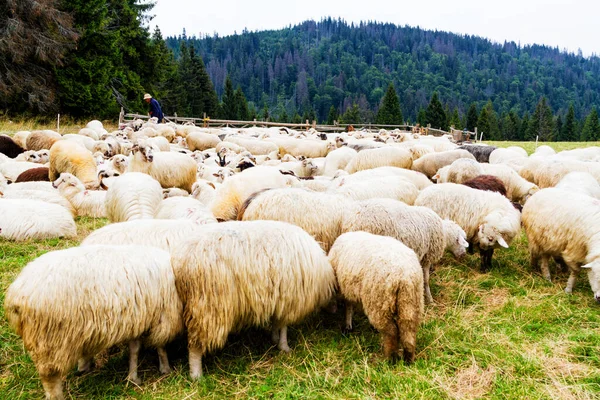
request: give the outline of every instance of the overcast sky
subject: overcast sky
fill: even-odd
[[[426,29],[439,30],[478,35],[501,43],[505,40],[519,42],[523,45],[533,43],[549,45],[575,52],[580,48],[586,57],[594,53],[600,56],[600,0],[504,0],[500,1],[478,0],[364,0],[326,1],[306,0],[300,1],[278,0],[157,0],[152,13],[156,15],[150,24],[151,28],[158,24],[164,36],[180,34],[185,27],[188,36],[217,33],[222,36],[239,33],[245,28],[251,31],[277,29],[311,19],[318,21],[324,16],[340,17],[349,22],[368,21],[389,22],[398,25],[419,26]]]

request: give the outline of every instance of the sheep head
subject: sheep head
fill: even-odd
[[[153,153],[154,151],[151,146],[147,145],[143,142],[139,141],[138,144],[134,145],[132,149],[132,153],[137,157],[139,155],[142,159],[143,161],[148,162],[152,162],[153,160]]]
[[[466,253],[466,249],[470,246],[467,240],[465,231],[457,224],[453,221],[449,220],[444,220],[442,221],[444,232],[446,245],[446,249],[452,252],[457,259],[461,259]]]
[[[581,268],[587,269],[589,282],[595,297],[596,302],[600,303],[600,259],[596,259],[590,263],[583,265]]]
[[[52,184],[52,186],[62,192],[69,189],[75,188],[79,191],[84,191],[85,187],[79,179],[73,175],[69,173],[61,173],[58,179],[55,180]]]

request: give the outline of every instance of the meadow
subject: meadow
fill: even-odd
[[[323,310],[288,331],[291,354],[282,354],[271,344],[269,332],[256,328],[232,335],[224,348],[207,357],[204,363],[205,378],[198,382],[189,380],[185,337],[178,339],[167,348],[174,372],[166,376],[159,375],[156,351],[144,350],[140,362],[141,386],[126,381],[128,363],[126,346],[119,346],[97,361],[97,369],[82,376],[70,373],[64,386],[67,398],[90,399],[287,398],[337,398],[489,399],[600,399],[600,305],[595,303],[585,273],[581,275],[571,296],[563,292],[568,274],[551,264],[553,283],[545,281],[538,270],[530,269],[526,238],[523,232],[511,245],[510,249],[496,251],[491,272],[479,273],[479,255],[468,255],[460,262],[446,255],[432,276],[431,285],[435,303],[428,307],[418,335],[416,360],[413,365],[391,364],[382,358],[379,336],[360,312],[356,314],[353,333],[342,334],[343,310],[334,315]],[[43,397],[43,390],[33,363],[23,347],[22,340],[7,327],[3,308],[0,308],[0,399],[35,399]],[[0,300],[3,304],[5,290],[27,263],[45,252],[75,246],[90,232],[106,224],[106,219],[78,218],[78,237],[71,240],[52,240],[15,243],[0,239]],[[582,146],[576,143],[549,143],[557,150]],[[532,152],[536,143],[517,143]],[[487,143],[506,147],[514,143]]]

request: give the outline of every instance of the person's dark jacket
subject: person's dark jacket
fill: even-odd
[[[164,116],[159,103],[156,99],[152,98],[149,103],[150,107],[150,116],[158,118],[158,123],[162,123],[163,121]]]

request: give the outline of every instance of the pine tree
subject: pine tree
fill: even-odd
[[[575,141],[579,139],[577,134],[576,129],[577,122],[575,118],[575,113],[574,109],[573,104],[570,104],[566,117],[559,136],[557,140],[560,141]]]
[[[528,137],[529,133],[530,117],[528,112],[526,112],[523,117],[521,123],[521,127],[519,136],[518,140],[521,141],[528,141],[529,139]]]
[[[156,61],[154,65],[155,70],[156,82],[145,84],[145,92],[149,92],[160,102],[162,110],[165,115],[172,115],[177,112],[179,97],[177,90],[180,86],[178,79],[177,63],[175,61],[173,53],[163,40],[162,33],[157,25],[152,36],[150,49],[153,53],[153,57]]]
[[[488,101],[488,103],[482,109],[479,116],[477,124],[478,134],[480,134],[483,132],[484,137],[488,140],[498,140],[500,135],[499,132],[498,119],[493,107],[492,101]]]
[[[242,121],[249,121],[249,113],[248,104],[245,96],[241,88],[239,85],[234,94],[235,105],[236,115],[236,119]]]
[[[431,128],[444,130],[448,130],[447,123],[447,117],[443,107],[439,99],[437,92],[434,92],[431,99],[426,111],[426,123],[431,124]]]
[[[563,116],[559,115],[554,118],[554,122],[553,124],[554,128],[553,135],[553,139],[557,141],[561,141],[560,140],[561,133],[563,129],[563,122],[562,117]]]
[[[535,140],[539,136],[539,141],[551,141],[553,138],[554,128],[552,112],[547,103],[546,97],[542,97],[538,103],[529,125],[529,134],[528,136],[529,140]]]
[[[511,109],[502,119],[502,127],[501,132],[502,140],[506,140],[513,141],[520,140],[520,123],[518,115]]]
[[[427,117],[425,109],[421,108],[418,113],[416,122],[422,127],[426,126],[427,122]]]
[[[282,112],[282,113],[279,118],[279,122],[284,123],[290,123],[289,118],[285,109]]]
[[[469,108],[467,115],[466,124],[466,129],[471,132],[475,132],[474,131],[477,126],[479,115],[477,111],[477,107],[475,103],[472,103]]]
[[[375,119],[376,124],[391,125],[398,125],[402,124],[403,119],[398,96],[392,83],[390,83],[384,96],[381,101],[381,103]]]
[[[330,107],[327,119],[327,124],[329,125],[333,125],[334,123],[334,121],[338,121],[339,117],[339,115],[337,109],[334,105],[330,105],[332,106]]]
[[[458,109],[459,108],[455,107],[450,119],[449,124],[452,128],[452,125],[455,129],[462,130],[463,128],[462,122],[459,115]]]
[[[346,124],[358,124],[362,122],[361,117],[360,110],[357,103],[353,103],[353,105],[346,110],[346,111],[341,118],[341,123]]]
[[[588,115],[586,119],[582,130],[581,137],[581,141],[595,141],[600,140],[600,123],[597,110],[594,106]]]
[[[235,95],[233,84],[229,76],[227,76],[225,81],[225,85],[221,106],[222,118],[228,120],[235,120],[237,115]]]

